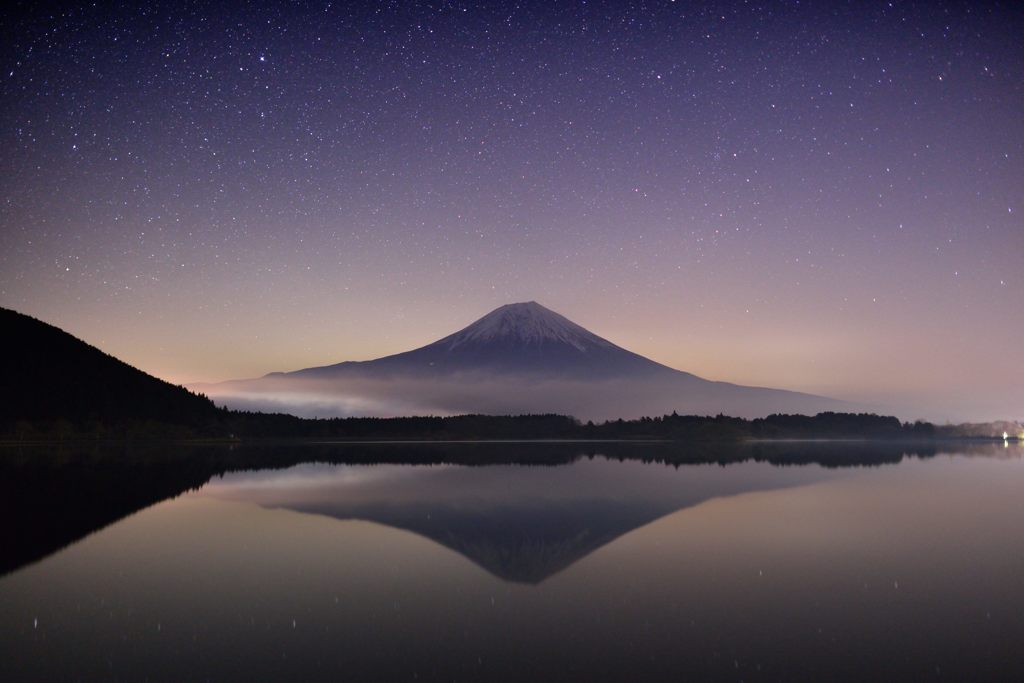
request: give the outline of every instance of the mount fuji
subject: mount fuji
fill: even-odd
[[[365,362],[349,362],[288,373],[292,376],[327,376],[353,373],[396,374],[434,377],[476,373],[491,373],[504,375],[590,379],[676,371],[617,346],[541,305],[532,301],[501,306],[460,331],[421,348]]]
[[[620,347],[533,301],[501,306],[465,328],[428,345],[413,350],[368,361],[351,361],[294,371],[272,373],[260,378],[191,386],[222,404],[237,409],[275,410],[305,416],[379,416],[472,413],[507,414],[555,412],[586,419],[630,418],[671,413],[714,414],[754,417],[783,412],[812,414],[827,410],[849,410],[848,403],[809,394],[711,381],[661,364]]]

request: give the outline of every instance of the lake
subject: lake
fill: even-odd
[[[1024,449],[1016,444],[783,443],[724,446],[613,444],[450,444],[168,449],[135,453],[77,452],[6,451],[0,475],[4,527],[0,588],[0,680],[554,680],[1023,680],[1024,671]]]

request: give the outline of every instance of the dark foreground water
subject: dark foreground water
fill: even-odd
[[[2,476],[3,562],[0,580],[0,680],[588,680],[1024,680],[1024,463],[1020,446],[940,446],[789,444],[703,452],[678,447],[481,445],[467,447],[293,448],[283,453],[239,451],[129,454],[139,464],[124,466],[120,454],[61,454],[45,465],[32,453],[7,454]],[[410,464],[352,464],[381,459]],[[277,469],[241,469],[255,462]]]

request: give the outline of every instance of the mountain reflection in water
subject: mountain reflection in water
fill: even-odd
[[[1024,588],[1024,466],[1019,445],[849,443],[720,445],[552,444],[376,445],[65,452],[8,451],[0,468],[4,574],[0,579],[0,680],[665,680],[1021,680]]]
[[[271,497],[265,489],[252,502],[343,518],[366,519],[414,531],[466,555],[495,575],[514,581],[536,583],[625,532],[679,508],[732,492],[790,485],[777,473],[757,481],[706,483],[713,488],[703,491],[697,481],[678,490],[659,475],[640,474],[641,483],[609,481],[607,468],[590,468],[579,482],[571,473],[526,474],[522,468],[534,466],[548,468],[596,457],[633,462],[657,462],[678,466],[753,461],[784,465],[818,465],[826,469],[894,464],[906,457],[932,457],[942,451],[934,444],[839,442],[656,444],[616,443],[479,443],[286,444],[242,447],[166,445],[109,446],[103,445],[44,445],[4,448],[0,462],[0,576],[40,559],[116,521],[163,500],[173,498],[228,473],[287,468],[310,462],[358,465],[515,465],[502,469],[503,484],[484,485],[489,476],[478,472],[440,475],[411,470],[426,486],[462,479],[482,497],[511,492],[512,481],[526,497],[504,496],[507,510],[478,499],[475,509],[463,494],[458,503],[429,498],[429,490],[389,500],[383,486],[337,487],[336,494],[376,495],[376,499],[334,497],[325,489],[316,500],[283,499],[303,491],[284,488]],[[236,487],[212,486],[217,495],[238,497],[254,488],[243,483],[277,475],[229,475]],[[306,467],[304,485],[311,496],[318,487],[331,488],[331,477],[321,479]],[[826,476],[818,467],[787,475],[793,482]],[[392,476],[386,487],[402,492],[401,477]],[[539,486],[538,497],[530,498],[531,486]],[[557,489],[544,483],[548,478],[559,483]],[[987,444],[974,450],[992,451]],[[433,511],[416,507],[434,505]]]
[[[800,485],[838,476],[839,471],[816,467],[778,468],[762,465],[727,468],[692,467],[680,476],[667,476],[663,466],[650,466],[638,461],[611,461],[600,458],[583,460],[570,467],[534,467],[511,465],[481,467],[451,466],[355,466],[322,464],[302,465],[284,471],[230,474],[207,485],[197,495],[348,520],[363,520],[414,532],[461,554],[502,580],[533,584],[540,582],[622,535],[666,515],[713,498]]]

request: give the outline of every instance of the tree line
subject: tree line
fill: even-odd
[[[813,416],[781,414],[752,419],[725,416],[669,415],[584,423],[570,416],[551,414],[505,416],[473,414],[452,416],[423,416],[384,418],[362,417],[307,419],[285,414],[270,414],[213,408],[189,415],[169,414],[164,419],[87,416],[77,419],[66,417],[32,420],[23,418],[0,422],[0,438],[10,441],[94,439],[240,439],[377,440],[522,440],[526,439],[605,440],[717,440],[847,438],[898,439],[931,438],[944,435],[941,429],[928,422],[902,422],[895,417],[866,413],[823,412]]]

